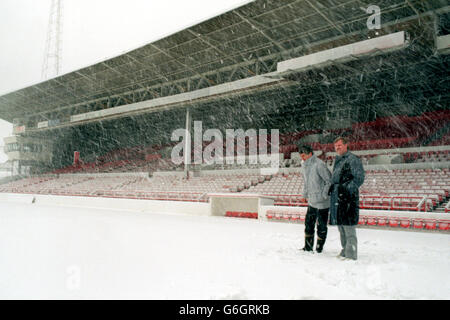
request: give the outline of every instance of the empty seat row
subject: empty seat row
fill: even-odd
[[[374,226],[398,228],[422,230],[422,229],[427,230],[450,231],[450,220],[442,219],[413,218],[409,217],[383,216],[370,216],[360,215],[358,225],[363,226]],[[299,222],[304,222],[306,217],[305,212],[298,212],[275,210],[267,210],[266,215],[267,219],[272,220]]]
[[[246,218],[257,219],[258,217],[258,213],[256,212],[252,212],[234,211],[226,211],[225,217],[233,217]]]
[[[359,220],[358,225],[375,226],[384,226],[396,228],[414,229],[437,230],[446,231],[450,230],[450,220],[431,219],[423,218],[397,217],[379,216],[360,216]]]

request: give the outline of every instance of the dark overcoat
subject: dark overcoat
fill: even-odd
[[[358,224],[359,218],[359,187],[363,184],[365,176],[364,169],[361,161],[357,156],[350,152],[346,152],[343,156],[336,156],[335,162],[333,167],[332,180],[332,185],[330,188],[330,225],[354,225]]]

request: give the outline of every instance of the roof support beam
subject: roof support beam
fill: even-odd
[[[342,34],[344,35],[345,34],[341,28],[340,28],[322,12],[308,0],[304,0],[321,16],[331,25]]]
[[[129,54],[125,54],[127,57],[128,58],[137,64],[141,65],[145,70],[146,68],[146,66],[136,59],[130,55]],[[158,74],[158,75],[164,79],[169,82],[170,80],[161,72],[160,72],[159,68],[155,65],[153,65],[156,70],[157,68],[156,72],[154,69],[153,71]],[[182,90],[186,90],[184,88],[180,87],[178,87]]]
[[[287,50],[285,47],[284,47],[278,42],[269,36],[264,32],[262,27],[254,20],[250,18],[246,18],[240,14],[236,11],[233,11],[234,14],[238,16],[241,20],[245,22],[251,26],[277,47],[279,48],[280,52],[283,52]]]
[[[204,35],[198,34],[189,29],[186,30],[193,35],[198,39],[205,43],[217,52],[223,56],[224,56],[223,52],[216,46],[211,42],[214,40],[210,39],[206,39],[208,35]],[[239,63],[238,62],[233,56],[228,57],[228,56],[226,57],[232,59],[235,63]],[[247,69],[249,74],[252,76],[256,75],[249,69]],[[243,59],[248,62],[248,59],[243,56],[242,57]]]
[[[175,58],[169,53],[165,50],[162,49],[158,47],[154,44],[151,44],[151,46],[162,53],[178,63],[188,70],[189,70],[193,73],[194,73],[198,76],[199,76],[205,80],[206,80],[209,85],[214,85],[215,83],[211,80],[210,80],[203,75],[199,73],[193,69],[189,66],[183,63],[177,59]]]

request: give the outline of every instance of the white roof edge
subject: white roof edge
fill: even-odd
[[[376,50],[383,50],[401,48],[406,44],[405,33],[403,30],[395,33],[390,34],[371,39],[361,41],[338,47],[291,59],[280,62],[277,65],[277,72],[282,73],[282,72],[299,70],[330,61],[343,59],[347,57],[362,55],[367,54]]]

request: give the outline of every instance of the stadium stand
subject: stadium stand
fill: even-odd
[[[152,193],[158,194],[157,198],[164,193],[179,192],[184,194],[177,198],[181,200],[191,194],[203,195],[205,201],[207,192],[234,192],[255,193],[276,197],[275,204],[281,206],[307,206],[302,201],[303,178],[300,172],[294,172],[271,175],[251,174],[217,174],[198,177],[182,178],[178,176],[156,176],[149,178],[145,177],[121,176],[102,176],[98,177],[79,175],[60,175],[60,177],[32,178],[16,181],[2,185],[0,191],[5,192],[15,192],[32,193],[101,195],[114,190],[114,195],[151,198]],[[449,198],[450,186],[450,171],[447,167],[443,169],[372,170],[366,171],[366,179],[361,189],[361,208],[367,209],[390,210],[431,211],[441,205]]]
[[[449,145],[450,145],[450,133],[445,134],[447,135],[442,136],[442,137],[437,139],[429,144],[431,146]]]
[[[387,149],[390,155],[402,154],[405,163],[436,162],[450,161],[449,150],[442,150],[415,152],[393,152],[389,150],[396,149],[401,150],[403,146],[418,140],[418,137],[428,136],[431,131],[436,131],[450,121],[450,111],[436,113],[425,113],[419,117],[400,117],[386,118],[370,123],[357,124],[353,126],[353,134],[348,132],[350,141],[349,146],[352,151]],[[97,157],[95,161],[78,165],[72,165],[55,170],[49,173],[102,172],[130,172],[138,170],[154,172],[159,171],[181,169],[182,165],[175,165],[168,159],[163,159],[158,151],[169,146],[158,146],[146,147],[140,147],[117,149]],[[301,139],[320,132],[320,130],[282,134],[280,138],[280,153],[284,154],[283,168],[292,165],[291,154],[298,151],[298,145],[301,144]],[[323,154],[322,159],[332,166],[334,156],[329,156],[325,153],[334,153],[333,143],[323,144],[316,142],[310,144],[314,150],[321,150]],[[438,140],[432,142],[432,146],[447,146],[447,135]],[[378,153],[360,155],[364,164],[369,164],[369,160],[380,154]],[[236,169],[236,165],[229,165],[225,164],[221,166],[215,166],[216,169]],[[369,140],[377,135],[392,136],[391,138]],[[242,168],[259,168],[260,165],[245,164]],[[249,153],[249,144],[246,139],[245,148],[245,154]],[[336,138],[342,131],[331,133],[331,138]],[[398,126],[402,129],[393,130],[391,126]],[[416,132],[414,136],[406,136],[412,132]],[[405,135],[402,137],[393,137],[396,135]],[[208,145],[204,141],[203,149]],[[438,121],[435,124],[429,121]],[[402,121],[400,125],[398,118]],[[422,131],[416,129],[418,126]],[[270,136],[266,139],[270,141]],[[387,129],[388,125],[391,131]],[[237,148],[237,142],[234,147]],[[270,143],[268,148],[270,152]]]
[[[335,132],[330,131],[330,135],[327,136],[327,140],[331,141],[339,135],[347,137],[350,142],[349,145],[350,149],[355,151],[362,150],[386,149],[412,147],[419,147],[426,144],[425,141],[431,136],[441,129],[446,127],[450,120],[450,112],[447,110],[436,112],[425,112],[421,115],[416,117],[400,116],[380,118],[372,122],[365,122],[353,124],[352,128],[343,132],[339,130]],[[313,142],[308,144],[316,150],[321,150],[324,152],[333,152],[334,148],[332,143]],[[445,136],[440,139],[433,141],[432,145],[447,145]]]
[[[381,30],[367,30],[367,17],[357,5],[321,0],[316,8],[308,1],[277,1],[257,0],[224,14],[108,60],[2,96],[0,100],[0,118],[13,123],[13,134],[5,145],[17,180],[0,184],[0,192],[206,202],[210,192],[260,194],[274,197],[276,203],[264,213],[269,220],[303,222],[306,203],[302,202],[303,179],[297,145],[308,144],[331,167],[335,158],[333,142],[338,135],[348,137],[350,150],[360,157],[366,169],[366,180],[360,191],[360,206],[367,214],[361,214],[360,226],[422,230],[449,231],[449,219],[428,219],[427,214],[449,214],[450,169],[450,124],[448,73],[450,61],[447,51],[437,47],[436,40],[444,30],[440,24],[448,15],[444,1],[393,0],[379,4],[385,13]],[[173,164],[169,153],[176,143],[170,135],[178,129],[195,128],[194,121],[201,121],[205,129],[217,129],[222,132],[229,128],[276,128],[280,130],[279,173],[263,174],[268,165],[254,164]],[[256,212],[228,210],[225,216],[254,218]],[[271,135],[263,137],[271,153]],[[243,143],[245,153],[249,154],[249,140]],[[210,144],[202,142],[202,151]]]

